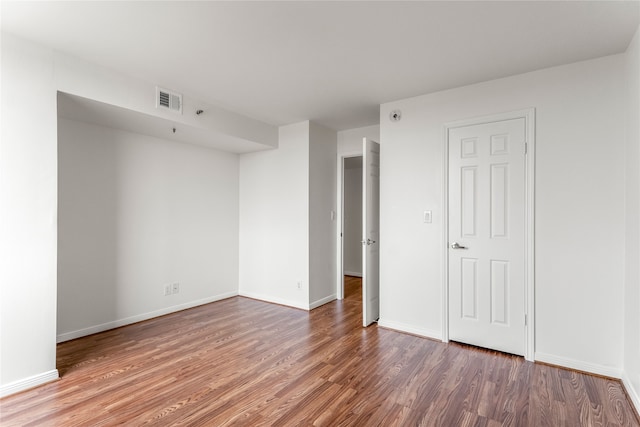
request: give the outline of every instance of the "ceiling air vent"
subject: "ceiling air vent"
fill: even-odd
[[[182,114],[182,95],[157,87],[156,88],[156,108],[163,109],[168,109],[174,112]]]

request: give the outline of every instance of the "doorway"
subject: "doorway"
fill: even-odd
[[[534,109],[445,124],[445,213],[446,223],[444,229],[445,255],[443,301],[443,336],[446,342],[450,339],[523,356],[528,360],[533,360],[533,316],[534,312],[533,287],[533,233]]]
[[[338,210],[340,217],[338,236],[338,287],[337,292],[338,298],[348,303],[353,303],[362,309],[362,278],[363,274],[362,265],[362,165],[363,157],[361,151],[343,155],[339,158],[338,177]]]
[[[363,274],[362,265],[362,176],[362,156],[344,158],[343,164],[343,219],[342,223],[343,245],[343,276],[348,276],[362,278]]]
[[[346,284],[352,287],[358,282],[362,288],[358,294],[362,296],[362,306],[363,326],[367,326],[377,321],[379,317],[379,191],[380,183],[380,145],[376,142],[363,137],[361,152],[341,155],[338,159],[338,210],[340,217],[340,228],[338,232],[338,258],[337,299],[345,299],[354,292],[346,292]]]
[[[342,204],[341,238],[342,244],[342,267],[339,272],[342,285],[342,296],[345,303],[359,310],[362,308],[362,279],[363,273],[362,264],[362,160],[362,155],[342,158],[342,192],[341,196]]]

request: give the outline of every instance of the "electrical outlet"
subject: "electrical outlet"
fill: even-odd
[[[175,294],[179,293],[180,291],[180,284],[178,283],[173,283],[172,286],[172,293]]]
[[[302,289],[302,283],[303,282],[299,281],[297,283],[297,289],[300,290]]]
[[[166,284],[164,287],[164,296],[168,296],[172,294],[172,285],[170,284]]]

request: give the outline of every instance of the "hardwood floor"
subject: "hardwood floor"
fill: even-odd
[[[361,289],[356,278],[347,285],[346,298],[308,312],[240,297],[229,299],[58,345],[58,366],[62,379],[0,400],[0,425],[5,426],[109,426],[113,425],[200,426],[242,425],[303,426],[634,426],[640,425],[619,381],[525,361],[521,358],[453,343],[446,344],[373,326],[361,328]]]
[[[353,276],[344,276],[344,299],[349,301],[353,301],[359,303],[361,307],[362,301],[362,278]]]

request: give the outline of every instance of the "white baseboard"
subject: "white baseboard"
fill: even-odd
[[[57,336],[57,343],[67,341],[89,335],[124,326],[153,318],[183,310],[217,301],[238,295],[238,292],[230,292],[206,298],[168,307],[150,312],[145,313],[85,328],[78,330],[62,333]]]
[[[357,277],[363,277],[362,273],[360,272],[347,271],[343,271],[344,276],[345,275]]]
[[[59,379],[59,373],[56,369],[30,377],[15,381],[6,385],[0,386],[0,398],[26,390],[37,386]]]
[[[324,298],[318,300],[314,302],[309,305],[309,309],[311,310],[321,306],[337,299],[337,295],[335,293]]]
[[[277,304],[305,310],[309,312],[310,308],[308,304],[304,304],[297,301],[293,301],[267,295],[243,291],[239,291],[238,295],[254,299]]]
[[[442,340],[442,336],[441,331],[430,330],[403,323],[402,322],[390,321],[383,319],[378,319],[378,325],[385,328],[407,333],[419,336],[438,340]]]
[[[622,377],[622,382],[625,389],[637,411],[640,415],[640,390],[636,390],[633,386],[633,384],[624,371]]]
[[[544,353],[536,352],[533,360],[541,362],[590,373],[607,377],[619,379],[622,377],[622,370],[617,368],[609,367],[591,363],[558,356]]]

